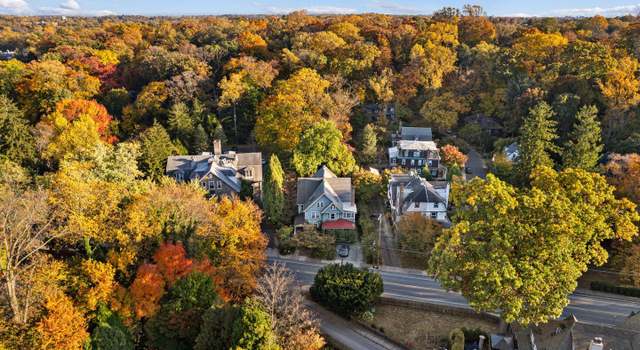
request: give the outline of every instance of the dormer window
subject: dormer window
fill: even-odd
[[[332,204],[331,206],[331,210],[335,210],[336,209],[335,205]]]

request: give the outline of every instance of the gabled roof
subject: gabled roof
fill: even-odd
[[[323,164],[312,176],[312,177],[317,178],[337,178],[337,177],[329,168],[324,165]]]
[[[448,198],[444,198],[437,190],[446,190],[449,185],[448,181],[428,181],[415,174],[393,174],[389,183],[390,198],[392,206],[401,206],[402,212],[406,212],[409,207],[415,203],[439,203],[443,204],[442,210],[448,205]],[[401,203],[397,203],[399,199],[403,199]],[[401,192],[407,194],[401,196]]]
[[[354,205],[354,201],[351,182],[351,178],[339,178],[326,167],[321,167],[312,177],[304,178],[298,178],[297,185],[297,205],[304,205],[304,211],[322,196],[326,196],[329,200],[339,208],[343,210],[348,208],[343,208],[343,203],[349,203],[349,208]]]

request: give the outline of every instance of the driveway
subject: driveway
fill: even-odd
[[[479,177],[483,179],[486,178],[487,170],[487,166],[481,154],[474,149],[469,147],[467,164],[466,162],[465,167],[471,171],[471,174],[465,174],[465,178],[468,180],[475,177]]]

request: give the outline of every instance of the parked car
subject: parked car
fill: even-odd
[[[348,245],[347,245],[342,244],[337,247],[337,252],[339,257],[341,258],[345,258],[349,256],[350,249]]]

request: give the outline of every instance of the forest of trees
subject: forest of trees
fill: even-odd
[[[458,190],[452,201],[462,205],[465,196],[491,195],[504,201],[503,213],[534,219],[546,212],[528,198],[563,206],[572,195],[567,186],[584,186],[583,208],[602,205],[610,212],[622,213],[615,229],[607,229],[607,213],[589,213],[602,227],[595,233],[569,208],[556,214],[582,228],[585,234],[570,254],[585,254],[590,260],[569,263],[571,281],[557,281],[559,295],[568,290],[590,262],[605,263],[608,254],[599,243],[622,237],[606,247],[617,259],[611,260],[628,276],[640,276],[640,242],[634,237],[635,207],[622,197],[640,203],[640,18],[490,18],[476,5],[461,10],[446,8],[429,16],[398,16],[378,15],[312,16],[300,11],[281,16],[149,18],[137,17],[0,17],[0,50],[16,51],[13,59],[0,61],[0,264],[2,278],[0,348],[17,349],[129,349],[144,347],[163,349],[203,349],[237,347],[248,349],[319,349],[324,345],[315,324],[306,313],[301,320],[286,319],[291,309],[268,310],[270,277],[295,294],[287,273],[273,268],[263,276],[267,239],[261,231],[262,211],[253,201],[234,198],[208,200],[200,187],[163,178],[167,156],[211,151],[214,138],[231,145],[257,145],[268,157],[265,182],[264,215],[271,223],[286,223],[287,173],[309,174],[322,163],[338,174],[351,175],[362,165],[375,163],[398,123],[363,112],[366,105],[393,106],[401,123],[432,127],[440,139],[456,134],[488,155],[508,141],[519,140],[523,159],[510,171]],[[503,308],[511,319],[539,322],[540,314],[520,314],[522,305],[501,304],[499,297],[479,299],[474,306]],[[472,276],[475,272],[437,264],[446,258],[447,239],[467,232],[460,226],[432,244],[443,252],[432,260],[436,270]],[[502,125],[501,139],[488,134],[465,117],[481,113]],[[446,161],[457,166],[467,160],[457,149],[446,149]],[[482,219],[491,212],[461,212],[460,221]],[[554,228],[561,237],[571,238],[565,226]],[[504,236],[519,236],[519,221]],[[469,285],[450,282],[449,287],[470,291]],[[617,190],[611,194],[603,177]]]

